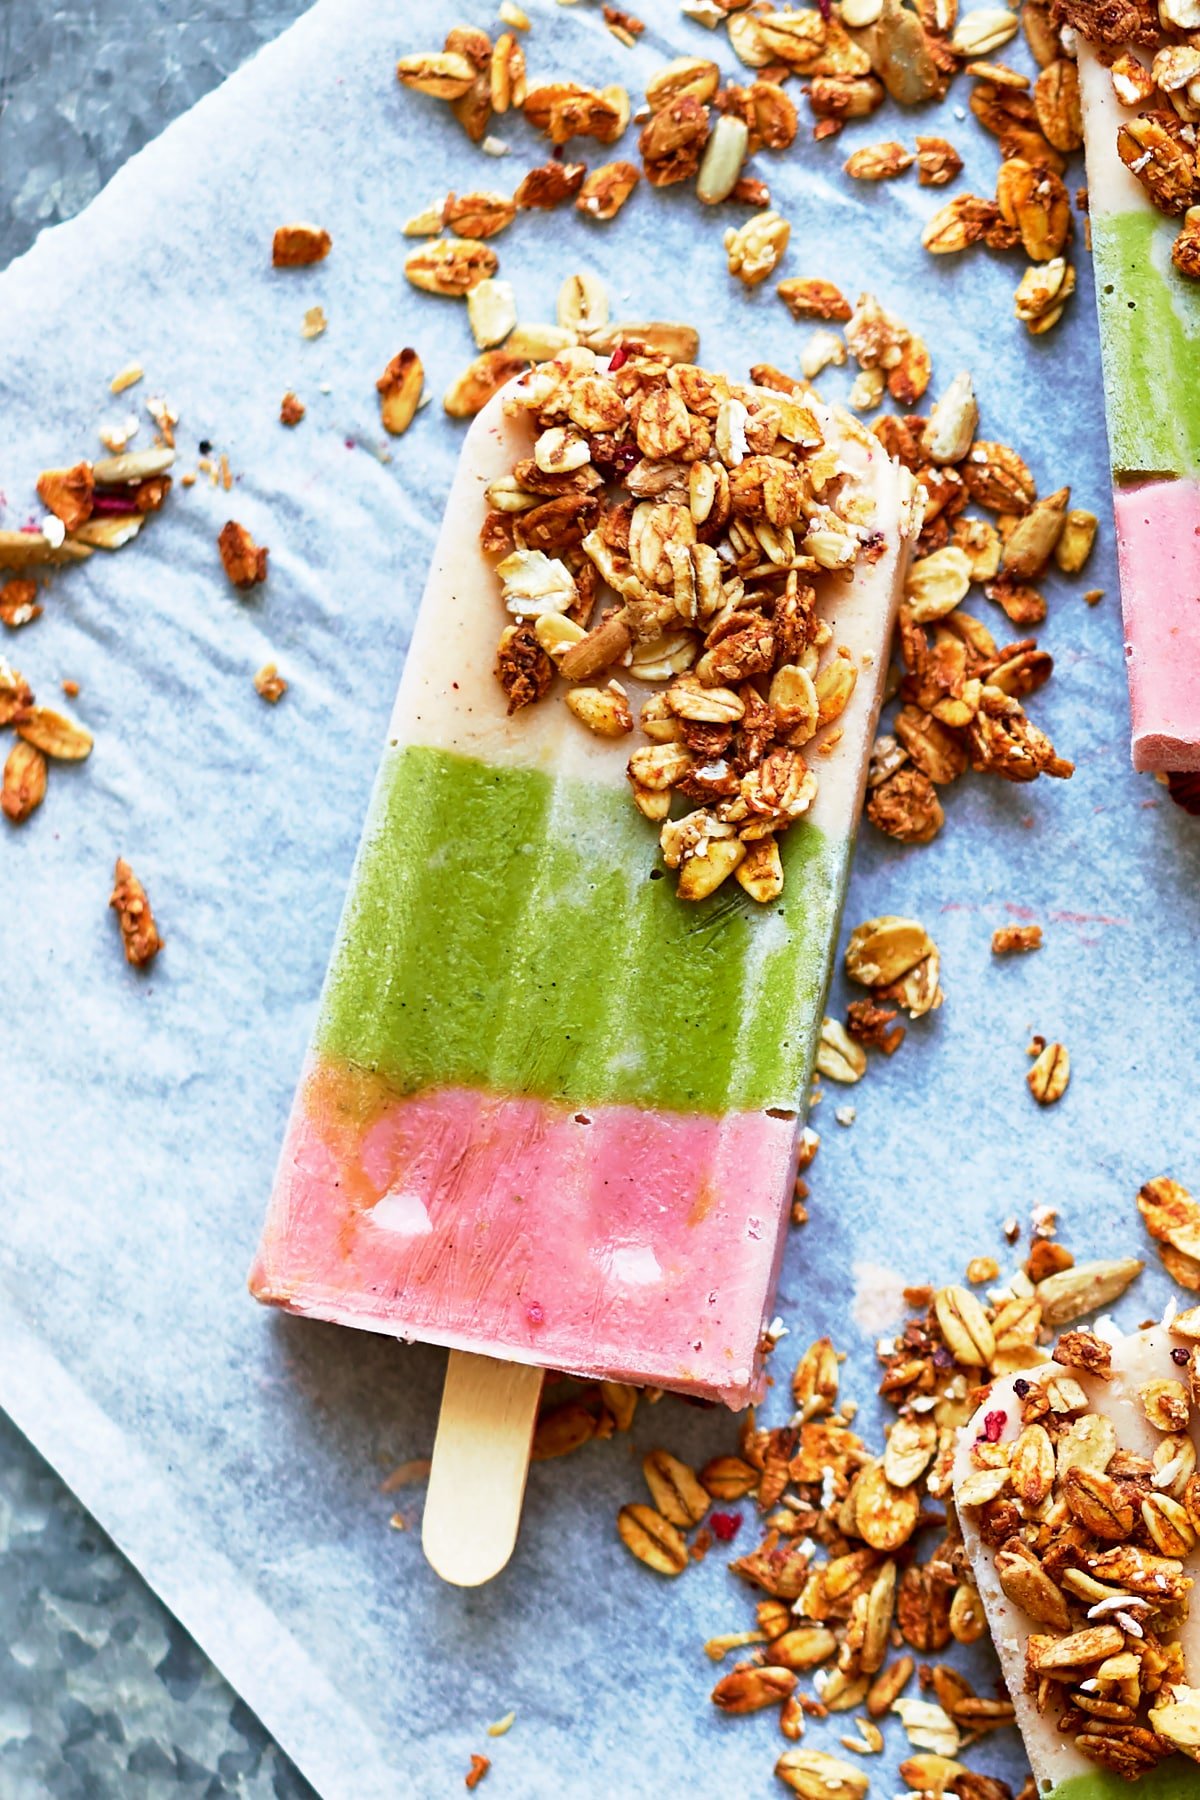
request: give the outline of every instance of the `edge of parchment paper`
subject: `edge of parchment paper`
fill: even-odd
[[[399,1772],[389,1764],[370,1729],[220,1550],[197,1535],[193,1520],[184,1518],[169,1487],[117,1425],[92,1401],[23,1321],[10,1291],[0,1287],[0,1399],[7,1414],[49,1462],[215,1663],[309,1780],[329,1800],[395,1800]],[[187,1561],[177,1558],[178,1544],[187,1541]],[[212,1618],[225,1618],[223,1630],[210,1625]]]
[[[364,1720],[350,1709],[298,1642],[216,1546],[197,1537],[193,1520],[185,1519],[173,1495],[122,1431],[85,1393],[24,1322],[11,1292],[0,1285],[0,1406],[57,1472],[230,1682],[313,1786],[328,1800],[395,1800],[399,1773]],[[264,60],[274,64],[290,54],[310,54],[309,43],[348,12],[343,0],[320,1],[128,160],[78,218],[120,203],[126,184],[137,190],[144,157],[158,161],[159,148],[166,140],[203,147],[210,112],[227,108]],[[49,228],[0,275],[1,284],[38,277],[38,263],[69,240],[77,218]],[[174,1552],[184,1540],[190,1549],[185,1569]],[[213,1595],[223,1596],[226,1604],[214,1608]]]

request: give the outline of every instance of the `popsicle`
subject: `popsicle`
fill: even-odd
[[[1099,315],[1132,720],[1132,760],[1136,769],[1171,772],[1200,770],[1200,283],[1200,218],[1180,217],[1200,191],[1195,169],[1194,124],[1200,116],[1181,78],[1200,58],[1182,31],[1163,28],[1153,8],[1111,9],[1106,16],[1137,32],[1136,46],[1111,70],[1103,64],[1121,53],[1117,43],[1078,45],[1093,255]],[[1144,181],[1164,193],[1155,172],[1164,144],[1174,159],[1169,214],[1154,205]],[[1067,14],[1082,33],[1095,16],[1087,7],[1070,5]],[[1149,67],[1173,84],[1171,95],[1156,91]],[[1147,96],[1127,106],[1117,96],[1115,82],[1131,100],[1139,84]],[[1171,256],[1183,228],[1178,260],[1192,270],[1186,275]]]
[[[1200,1367],[1200,1318],[1193,1314],[1126,1336],[1065,1333],[1056,1360],[995,1382],[961,1438],[954,1471],[955,1501],[966,1547],[1040,1795],[1050,1800],[1112,1800],[1131,1793],[1141,1800],[1195,1800],[1200,1788],[1200,1612],[1191,1609],[1192,1586],[1200,1572],[1200,1477],[1196,1473],[1198,1434],[1192,1399]]]
[[[610,363],[580,349],[531,371],[488,403],[466,439],[408,657],[250,1284],[257,1298],[303,1314],[537,1368],[662,1386],[741,1406],[754,1396],[794,1179],[794,1161],[895,615],[915,528],[911,478],[861,426],[812,402],[619,350]],[[585,633],[598,563],[614,585]],[[671,820],[668,778],[689,790],[687,818]],[[565,686],[542,642],[581,680]],[[601,507],[627,489],[653,497]]]

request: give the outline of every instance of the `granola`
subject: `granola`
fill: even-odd
[[[233,586],[244,589],[263,583],[267,579],[269,550],[265,547],[257,545],[248,529],[236,521],[228,520],[218,536],[218,545],[221,561],[227,577]]]
[[[775,1710],[781,1734],[795,1746],[807,1719],[854,1712],[855,1731],[839,1738],[854,1760],[880,1752],[884,1718],[897,1718],[912,1747],[899,1772],[914,1794],[947,1793],[965,1800],[1013,1800],[1011,1788],[961,1761],[971,1745],[1015,1719],[1009,1698],[980,1693],[944,1653],[986,1635],[986,1612],[951,1495],[960,1436],[990,1383],[1014,1376],[1026,1416],[1011,1426],[989,1411],[957,1498],[994,1558],[1005,1592],[1033,1618],[1030,1690],[1055,1711],[1063,1729],[1084,1736],[1083,1752],[1106,1761],[1105,1731],[1122,1723],[1108,1703],[1092,1704],[1092,1673],[1113,1685],[1113,1703],[1155,1708],[1147,1733],[1182,1746],[1192,1728],[1192,1699],[1160,1622],[1179,1617],[1188,1580],[1174,1571],[1197,1537],[1184,1497],[1199,1480],[1186,1428],[1189,1394],[1182,1377],[1144,1383],[1138,1401],[1160,1444],[1153,1463],[1117,1449],[1080,1382],[1107,1383],[1112,1373],[1109,1339],[1082,1326],[1066,1330],[1053,1346],[1052,1329],[1115,1298],[1141,1270],[1136,1259],[1079,1265],[1054,1237],[1050,1209],[1038,1209],[1026,1261],[1003,1280],[995,1257],[974,1257],[967,1274],[985,1296],[953,1283],[905,1290],[912,1317],[877,1347],[883,1397],[897,1410],[879,1453],[853,1429],[856,1402],[843,1396],[841,1358],[827,1336],[804,1348],[791,1377],[792,1416],[783,1426],[763,1428],[752,1410],[741,1420],[735,1448],[696,1470],[663,1450],[652,1451],[642,1464],[653,1505],[636,1501],[620,1509],[617,1531],[634,1557],[675,1578],[713,1545],[738,1535],[748,1501],[759,1515],[759,1540],[730,1563],[755,1603],[750,1625],[709,1635],[702,1651],[713,1663],[737,1658],[711,1689],[711,1704],[731,1715]],[[775,1770],[790,1790],[810,1800],[865,1796],[869,1783],[860,1763],[805,1746],[785,1750]],[[874,977],[900,978],[929,942],[916,922],[882,918],[854,933],[853,965]],[[615,1422],[594,1389],[571,1405],[604,1436]],[[1140,1698],[1121,1688],[1136,1670],[1107,1666],[1106,1657],[1132,1654],[1142,1663]],[[1174,1322],[1180,1340],[1200,1339],[1200,1308]],[[920,1691],[908,1693],[920,1657]],[[1173,1218],[1173,1185],[1162,1200]]]
[[[323,260],[328,256],[332,246],[332,237],[326,229],[309,224],[297,223],[278,227],[274,234],[272,248],[272,263],[278,268],[307,266]]]
[[[136,967],[144,967],[152,961],[162,947],[162,940],[144,888],[127,862],[118,856],[115,867],[114,886],[109,905],[117,914],[127,963]]]
[[[535,435],[531,454],[489,485],[482,543],[492,555],[509,620],[501,638],[495,667],[512,713],[542,700],[560,674],[570,684],[565,703],[584,728],[602,739],[629,737],[639,722],[646,741],[632,748],[627,768],[635,806],[660,826],[661,851],[682,899],[702,900],[733,875],[748,897],[765,906],[778,897],[785,879],[778,839],[810,808],[820,781],[815,767],[855,690],[858,670],[821,618],[815,577],[850,572],[860,556],[876,554],[869,500],[839,469],[827,415],[776,387],[739,383],[626,338],[606,362],[580,343],[531,371],[510,391],[509,410],[530,416]],[[560,319],[591,346],[608,339],[607,299],[594,277],[570,277],[560,294]],[[823,1055],[854,1079],[866,1064],[861,1043],[831,1022]],[[652,689],[640,706],[631,702],[623,672]],[[672,817],[676,796],[687,810]]]
[[[1043,939],[1042,928],[1038,923],[1000,927],[992,933],[991,946],[993,954],[1000,955],[1031,952],[1041,948]]]
[[[253,684],[260,697],[271,705],[277,704],[287,690],[288,684],[285,678],[279,674],[277,666],[272,660],[261,666],[254,676]]]

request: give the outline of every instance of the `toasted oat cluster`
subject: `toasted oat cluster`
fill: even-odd
[[[700,900],[733,874],[752,899],[772,901],[784,883],[777,839],[812,803],[819,781],[804,751],[841,716],[859,672],[820,616],[814,577],[850,574],[859,558],[875,559],[885,550],[871,497],[848,472],[843,452],[848,435],[872,442],[853,420],[832,421],[804,383],[776,376],[779,386],[739,383],[686,362],[673,362],[634,339],[605,359],[579,345],[532,370],[513,390],[508,407],[529,414],[536,433],[531,454],[489,487],[482,545],[500,558],[496,570],[511,623],[500,638],[496,670],[512,712],[542,699],[560,673],[569,683],[565,702],[586,729],[617,740],[634,732],[633,710],[620,673],[653,688],[639,711],[644,742],[629,757],[628,774],[638,809],[661,826],[661,849],[683,899]],[[688,809],[672,818],[673,796]]]
[[[1178,1749],[1194,1756],[1200,1724],[1200,1691],[1188,1687],[1180,1635],[1194,1581],[1184,1566],[1200,1538],[1200,1479],[1189,1421],[1200,1382],[1200,1319],[1193,1308],[1170,1326],[1180,1341],[1171,1354],[1176,1375],[1147,1380],[1136,1393],[1140,1413],[1159,1437],[1150,1458],[1121,1443],[1111,1417],[1094,1406],[1078,1373],[1106,1382],[1112,1377],[1110,1343],[1086,1330],[1065,1331],[1054,1352],[1054,1372],[1015,1384],[1019,1431],[1012,1437],[1007,1401],[986,1415],[986,1430],[971,1448],[972,1471],[958,1486],[959,1504],[977,1510],[981,1536],[992,1552],[996,1577],[1006,1596],[1035,1622],[1026,1644],[1027,1691],[1084,1756],[1134,1781]]]
[[[1115,95],[1124,106],[1139,109],[1118,128],[1117,147],[1121,160],[1141,184],[1150,202],[1166,216],[1182,218],[1172,252],[1173,265],[1185,276],[1200,279],[1200,172],[1197,168],[1196,127],[1200,120],[1196,81],[1200,73],[1200,49],[1196,45],[1197,11],[1189,0],[1056,0],[1056,16],[1097,47],[1109,69]]]

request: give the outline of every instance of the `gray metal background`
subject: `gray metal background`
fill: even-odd
[[[0,1645],[0,1793],[8,1800],[166,1800],[192,1794],[208,1800],[291,1800],[313,1792],[204,1655],[24,1437],[0,1414]],[[304,10],[304,0],[266,6],[215,0],[69,0],[53,6],[36,0],[0,0],[0,270],[30,245],[39,230],[79,212],[129,156]]]

